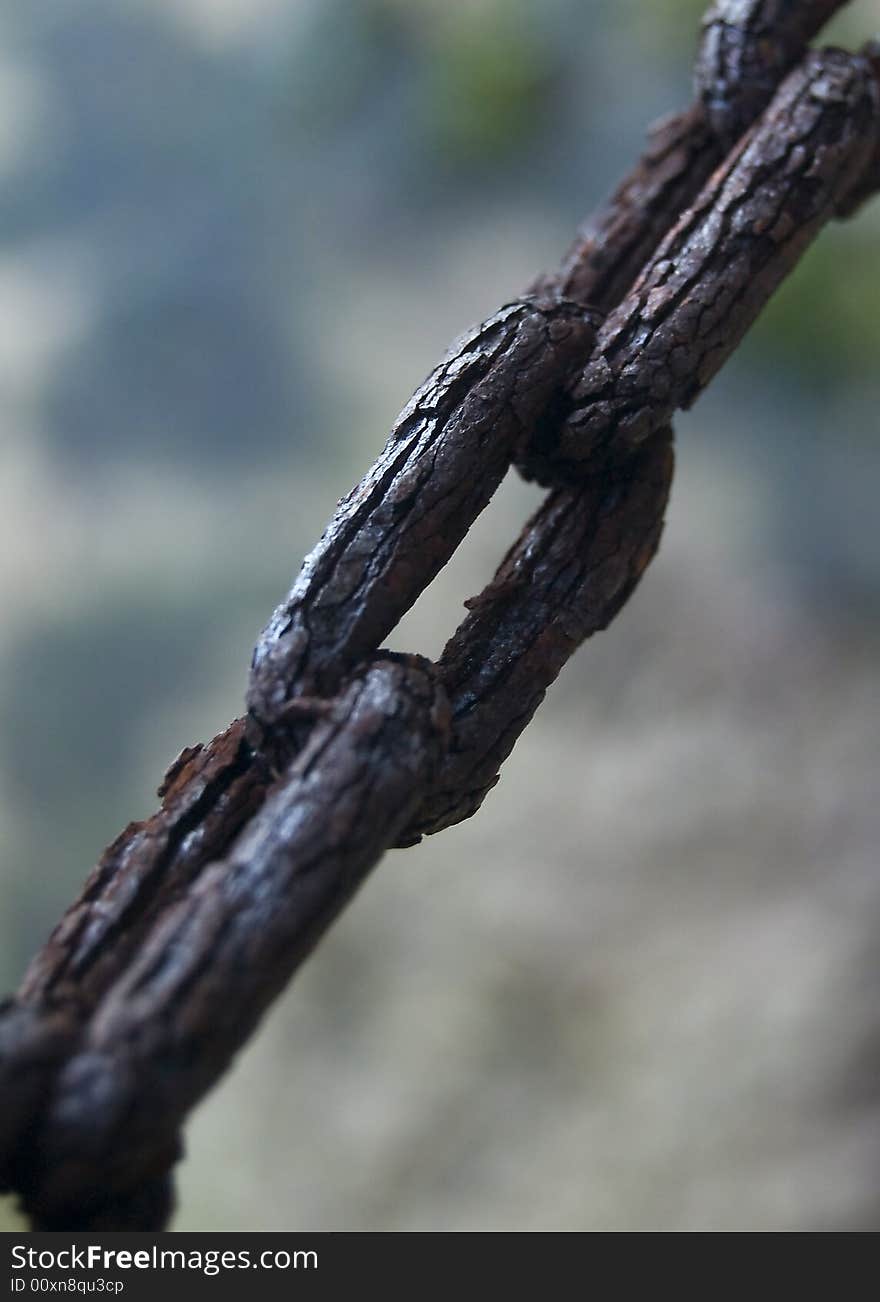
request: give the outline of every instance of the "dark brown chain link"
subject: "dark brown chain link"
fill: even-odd
[[[582,231],[560,268],[457,342],[402,413],[380,458],[339,509],[256,645],[246,716],[206,745],[185,750],[165,776],[159,813],[126,829],[109,849],[0,1014],[0,1174],[41,1229],[161,1229],[173,1204],[170,1178],[186,1113],[220,1076],[264,1012],[388,846],[409,843],[474,814],[554,678],[582,640],[607,625],[631,594],[658,546],[673,469],[671,415],[691,402],[732,352],[764,304],[827,220],[850,212],[880,186],[880,67],[876,52],[806,51],[806,45],[844,0],[717,0],[705,19],[693,106],[654,129],[645,154],[596,221]],[[380,644],[453,553],[511,465],[553,488],[449,642],[438,663],[380,651]]]

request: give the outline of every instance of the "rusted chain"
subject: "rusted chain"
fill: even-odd
[[[170,1178],[186,1113],[223,1071],[258,1019],[387,847],[410,842],[473,814],[560,668],[582,641],[609,622],[631,594],[658,546],[672,472],[671,414],[692,400],[732,351],[764,303],[826,220],[851,211],[880,185],[880,74],[875,51],[805,53],[805,45],[842,1],[719,0],[705,18],[695,105],[655,130],[646,153],[600,217],[578,239],[559,270],[460,340],[402,413],[379,460],[339,509],[255,648],[246,719],[178,757],[161,786],[162,809],[145,823],[131,825],[110,848],[0,1014],[0,1179],[19,1191],[36,1227],[56,1229],[155,1229],[165,1224],[173,1200]],[[379,652],[380,643],[454,551],[511,464],[554,487],[448,644],[438,664]]]
[[[168,908],[100,1006],[60,1071],[21,1179],[27,1197],[37,1201],[43,1223],[68,1226],[71,1215],[92,1228],[114,1229],[121,1217],[144,1216],[144,1190],[154,1191],[149,1203],[161,1222],[167,1209],[160,1194],[179,1149],[179,1127],[184,1114],[224,1070],[261,1015],[409,819],[437,767],[447,741],[448,708],[431,664],[417,657],[375,656],[339,693],[297,757],[225,857],[206,868],[189,891]]]
[[[875,148],[878,85],[870,59],[838,50],[812,51],[786,79],[760,120],[738,143],[652,255],[631,290],[605,320],[585,372],[573,390],[573,407],[554,444],[537,439],[523,469],[531,476],[548,483],[567,475],[577,479],[605,448],[621,456],[668,422],[674,411],[690,405],[739,344],[765,304],[825,223],[841,209],[846,209],[869,169]]]
[[[695,69],[695,87],[714,134],[722,144],[731,145],[766,106],[782,79],[800,60],[806,46],[847,0],[719,0],[710,6],[703,20],[701,41]]]
[[[287,726],[295,738],[304,700],[331,695],[348,672],[387,635],[447,561],[499,485],[516,450],[558,411],[566,389],[592,350],[599,318],[562,300],[529,298],[508,305],[457,342],[401,414],[379,459],[356,488],[342,502],[319,543],[307,559],[288,599],[280,606],[258,642],[254,655],[247,703],[257,744],[264,745],[267,733],[276,747]]]
[[[427,793],[410,833],[436,832],[473,815],[498,779],[499,769],[567,660],[586,638],[606,627],[629,598],[658,547],[672,476],[672,430],[668,426],[627,462],[595,475],[578,488],[553,492],[526,527],[487,588],[467,603],[471,611],[445,648],[437,667],[452,709],[452,739],[433,787]]]

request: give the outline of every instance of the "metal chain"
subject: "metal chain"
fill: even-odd
[[[48,1229],[157,1229],[168,1219],[182,1119],[225,1069],[261,1016],[389,845],[409,844],[475,813],[560,668],[585,638],[607,625],[631,594],[658,547],[673,469],[671,415],[691,403],[728,357],[786,274],[829,218],[848,214],[880,186],[880,62],[876,49],[807,51],[807,43],[845,0],[716,0],[704,20],[694,105],[656,127],[644,156],[596,220],[581,232],[561,267],[458,341],[405,408],[377,462],[339,508],[256,645],[246,715],[206,746],[183,751],[161,786],[162,809],[147,822],[130,826],[108,851],[0,1014],[0,1177],[19,1193],[36,1227]],[[382,641],[454,552],[511,465],[552,489],[435,663],[380,651]]]

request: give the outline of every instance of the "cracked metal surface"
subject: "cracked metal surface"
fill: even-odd
[[[695,68],[695,87],[713,131],[724,144],[730,146],[768,103],[780,81],[801,58],[809,42],[845,4],[847,0],[715,0],[703,19],[701,42]]]
[[[514,448],[554,415],[565,388],[592,348],[597,317],[567,302],[549,299],[526,299],[508,305],[457,341],[402,412],[381,455],[361,482],[341,502],[318,545],[306,559],[288,598],[279,606],[256,646],[247,701],[259,734],[283,721],[288,702],[298,696],[332,694],[348,671],[389,632],[450,557],[505,475]]]
[[[738,144],[656,250],[635,285],[602,325],[593,355],[572,392],[573,409],[555,444],[536,440],[522,467],[527,475],[547,484],[578,477],[601,450],[624,456],[668,422],[676,409],[688,407],[735,349],[768,300],[825,223],[835,216],[865,172],[877,146],[879,106],[877,81],[867,58],[837,50],[815,51],[786,79],[764,116]]]
[[[658,546],[672,471],[671,412],[694,400],[825,220],[853,210],[880,187],[880,101],[877,51],[810,53],[778,90],[770,108],[728,156],[728,143],[765,107],[784,71],[839,1],[719,0],[706,15],[695,105],[656,127],[645,154],[596,220],[583,229],[559,270],[458,342],[403,412],[379,461],[340,507],[255,649],[247,718],[177,757],[161,786],[162,809],[117,838],[32,964],[16,996],[0,1008],[0,1182],[18,1191],[38,1228],[106,1230],[162,1228],[174,1204],[171,1177],[186,1112],[219,1077],[269,1004],[388,846],[410,842],[473,814],[552,681],[580,642],[606,625],[629,597]],[[511,463],[556,488],[528,524],[437,663],[376,652],[380,642],[453,552]]]

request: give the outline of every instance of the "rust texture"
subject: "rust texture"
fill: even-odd
[[[735,147],[659,245],[630,291],[604,321],[589,363],[572,393],[575,404],[564,427],[538,432],[523,465],[524,473],[544,484],[575,477],[611,446],[622,456],[668,422],[676,408],[688,407],[735,349],[761,309],[827,221],[845,206],[870,172],[878,137],[878,86],[869,59],[841,51],[811,51],[783,83],[766,112]]]
[[[467,818],[478,809],[547,689],[580,644],[611,621],[633,592],[659,544],[673,470],[671,417],[709,382],[825,221],[851,213],[880,188],[880,60],[876,44],[857,54],[806,47],[842,0],[717,0],[704,18],[693,105],[654,128],[646,152],[597,217],[584,227],[560,267],[457,342],[401,414],[379,459],[338,510],[255,646],[245,714],[207,744],[182,751],[160,784],[161,809],[116,838],[31,964],[17,993],[0,1006],[0,1186],[17,1191],[36,1229],[155,1230],[166,1224],[174,1203],[172,1174],[187,1113],[220,1077],[275,998],[385,851]],[[449,641],[438,663],[380,651],[380,644],[453,553],[511,465],[553,488]]]
[[[716,0],[705,14],[695,72],[695,86],[714,133],[725,143],[731,144],[765,107],[783,77],[801,58],[807,45],[844,4],[847,0]]]
[[[340,505],[286,601],[276,611],[255,650],[248,699],[251,716],[262,728],[292,720],[286,706],[292,698],[331,694],[351,667],[388,634],[452,554],[505,475],[514,449],[557,413],[567,384],[592,348],[597,317],[562,300],[527,299],[508,305],[457,342],[402,412],[378,461]]]

